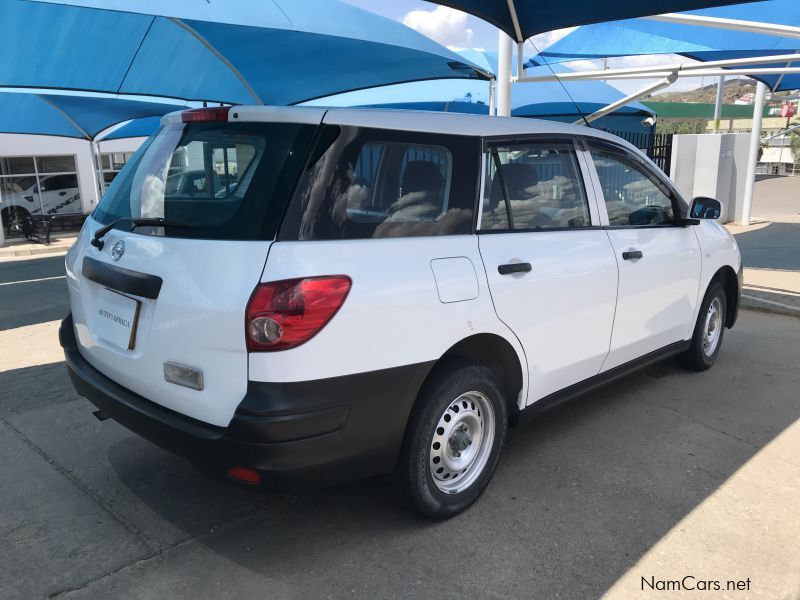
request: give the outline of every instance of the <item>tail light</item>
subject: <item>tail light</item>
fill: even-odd
[[[259,284],[253,292],[246,310],[246,338],[248,351],[269,351],[289,349],[303,344],[319,332],[331,319],[342,306],[351,288],[351,279],[343,275],[303,278]]]
[[[181,118],[183,123],[200,122],[227,122],[230,107],[216,107],[192,109],[181,112]]]

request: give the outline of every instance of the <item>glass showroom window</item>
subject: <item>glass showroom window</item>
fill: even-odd
[[[48,215],[78,213],[82,212],[75,160],[74,156],[29,157],[0,157],[0,207],[2,207],[4,222],[8,228],[32,215]]]
[[[114,180],[119,172],[132,156],[133,152],[105,153],[101,154],[101,160],[103,179],[106,187]]]

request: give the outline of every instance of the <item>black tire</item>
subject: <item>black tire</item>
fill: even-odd
[[[721,283],[713,282],[709,287],[702,302],[690,346],[686,351],[678,356],[679,363],[684,367],[691,370],[702,371],[709,369],[715,362],[722,345],[727,314],[727,305],[725,291]],[[710,308],[713,302],[717,302],[718,311],[715,330],[719,332],[713,351],[709,352],[705,342],[708,329],[708,317]]]
[[[24,225],[25,221],[31,214],[24,208],[16,206],[12,206],[3,210],[3,222],[5,226],[7,234],[15,233],[16,234],[22,234],[24,231]]]
[[[417,511],[431,519],[447,519],[463,511],[478,499],[490,481],[498,464],[507,430],[508,413],[506,401],[490,369],[484,366],[465,363],[453,363],[442,367],[425,385],[418,398],[410,417],[396,473],[400,486]],[[462,472],[452,466],[462,460],[468,460],[472,454],[473,458]],[[443,491],[440,486],[455,486],[450,491]],[[465,489],[458,489],[463,481],[467,481]],[[445,472],[437,474],[434,481],[434,469]],[[450,465],[451,472],[444,469],[444,465]],[[435,467],[434,462],[443,466]]]

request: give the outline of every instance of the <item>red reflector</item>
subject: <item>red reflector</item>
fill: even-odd
[[[263,351],[282,350],[298,346],[312,338],[330,321],[343,304],[351,287],[351,279],[344,275],[337,275],[286,280],[261,284],[256,287],[247,306],[245,327],[247,346],[250,351]]]
[[[256,470],[243,467],[231,467],[228,472],[229,477],[240,482],[254,485],[261,482],[261,475]]]
[[[191,109],[183,112],[181,115],[183,123],[198,122],[227,122],[230,107],[212,107],[210,108],[205,108]]]

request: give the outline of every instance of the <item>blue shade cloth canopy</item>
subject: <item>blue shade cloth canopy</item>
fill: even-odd
[[[451,7],[474,15],[494,25],[519,42],[537,34],[567,27],[673,12],[679,12],[731,4],[731,0],[575,0],[567,3],[559,0],[431,0],[431,2]],[[517,24],[511,10],[512,5],[516,14]]]
[[[245,104],[287,105],[334,93],[401,82],[437,78],[487,78],[481,70],[432,40],[401,24],[335,0],[53,0],[49,3],[31,0],[0,0],[3,28],[0,49],[0,86],[64,89]]]
[[[352,92],[313,101],[307,104],[318,106],[348,106],[452,112],[485,115],[489,113],[489,85],[485,82],[439,80],[402,84]],[[511,116],[537,118],[572,122],[624,97],[624,93],[601,81],[569,81],[563,86],[558,82],[519,83],[512,86]],[[619,131],[642,131],[650,129],[640,124],[642,119],[654,113],[639,102],[632,102],[591,125],[598,128]],[[495,68],[498,55],[485,52],[489,67]],[[535,75],[549,73],[544,67],[528,72]],[[564,67],[556,66],[556,71],[568,71]]]
[[[800,39],[694,25],[688,25],[640,19],[632,19],[609,23],[602,23],[580,27],[542,51],[533,64],[649,54],[678,54],[703,62],[781,54],[800,53]],[[800,11],[796,0],[770,0],[761,2],[696,11],[689,14],[748,21],[768,22],[781,25],[800,26]],[[800,88],[800,74],[758,75],[753,77],[764,82],[774,91]],[[800,66],[800,54],[796,63],[774,63],[760,65],[765,67]]]
[[[116,124],[145,117],[159,117],[170,112],[187,108],[183,105],[139,101],[113,98],[44,94],[0,92],[0,133],[13,133],[47,135],[78,138],[92,140],[101,132]]]
[[[128,138],[141,137],[148,137],[154,133],[160,125],[161,117],[145,117],[132,120],[122,125],[118,128],[108,134],[103,136],[103,141]]]

